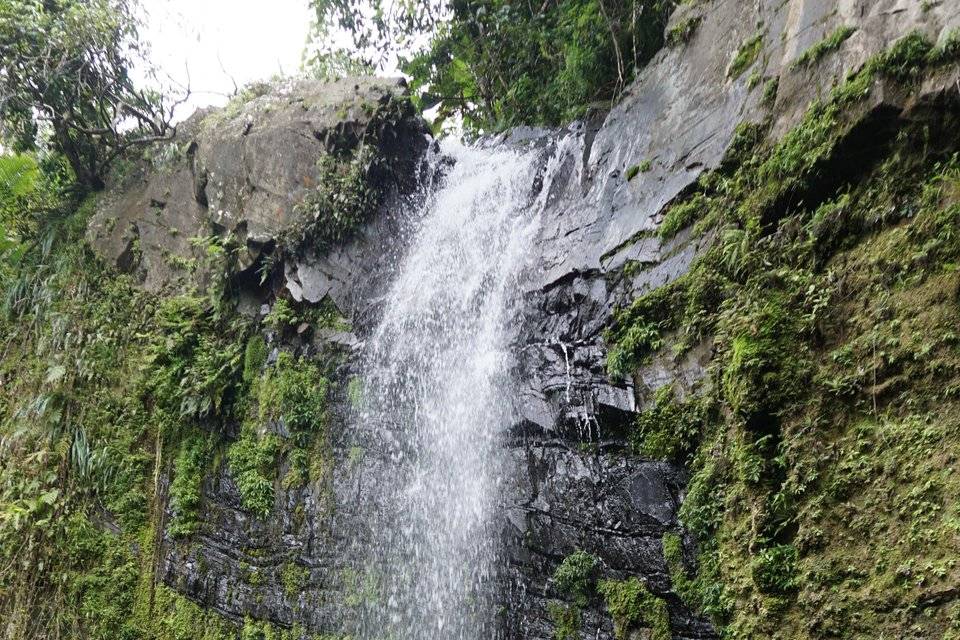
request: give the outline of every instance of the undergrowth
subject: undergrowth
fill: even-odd
[[[80,201],[70,192],[68,175],[53,183],[36,162],[2,159],[0,169],[24,179],[3,181],[17,188],[0,192],[2,314],[0,320],[0,589],[0,638],[232,639],[245,632],[248,637],[295,637],[252,619],[242,630],[156,583],[156,549],[164,535],[186,546],[204,527],[203,503],[208,477],[230,471],[249,511],[260,516],[272,508],[275,486],[289,487],[313,480],[329,480],[330,451],[326,436],[327,380],[321,364],[282,354],[270,366],[261,328],[235,314],[227,285],[176,296],[154,296],[141,291],[131,279],[104,266],[82,241],[87,222],[97,204],[93,198]],[[316,312],[299,311],[304,322],[339,327],[342,320],[324,307]],[[204,241],[218,262],[230,251],[219,241]]]
[[[960,446],[960,336],[953,321],[960,306],[960,160],[949,118],[936,123],[905,124],[851,175],[834,173],[851,126],[845,115],[883,78],[908,88],[957,55],[949,37],[939,47],[912,33],[853,73],[824,101],[813,104],[800,124],[773,145],[748,127],[741,130],[724,166],[700,179],[698,188],[665,214],[666,237],[688,226],[715,239],[683,277],[640,298],[618,313],[609,333],[611,373],[626,376],[668,348],[676,355],[709,338],[714,357],[696,394],[682,398],[670,387],[657,392],[639,419],[634,434],[634,450],[646,457],[687,461],[692,474],[679,518],[698,545],[695,563],[683,537],[667,533],[662,543],[674,590],[688,605],[710,617],[727,638],[959,637],[956,557],[960,551],[960,515],[951,498],[960,488],[953,466]]]

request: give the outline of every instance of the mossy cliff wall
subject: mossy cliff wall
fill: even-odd
[[[5,288],[0,393],[3,420],[0,504],[0,635],[9,638],[261,638],[340,637],[362,582],[333,532],[346,537],[352,524],[332,525],[335,485],[351,488],[362,453],[343,448],[341,427],[356,391],[345,366],[356,338],[348,316],[373,317],[349,296],[369,280],[374,290],[387,280],[364,272],[376,257],[397,251],[398,221],[385,213],[415,188],[427,142],[425,123],[413,111],[399,82],[352,78],[331,85],[307,82],[246,92],[221,111],[197,114],[182,126],[176,141],[120,168],[107,193],[90,198],[71,217],[51,223],[42,246],[30,248],[23,272]],[[312,305],[284,266],[313,255],[334,275]]]
[[[958,630],[956,467],[960,422],[957,333],[960,193],[958,150],[960,11],[953,2],[712,1],[681,3],[669,25],[668,43],[615,107],[561,131],[514,131],[488,143],[542,147],[548,203],[527,288],[526,322],[517,346],[521,417],[504,442],[513,464],[499,514],[504,554],[502,626],[504,638],[767,638],[952,637]],[[3,455],[0,462],[0,627],[5,637],[252,638],[347,637],[355,608],[377,601],[379,575],[350,556],[357,504],[389,468],[354,443],[346,425],[362,387],[352,376],[353,350],[374,321],[390,258],[404,250],[397,202],[414,196],[427,139],[397,87],[350,80],[329,90],[317,85],[243,97],[223,111],[192,119],[178,145],[160,151],[58,227],[47,259],[10,287],[0,371]]]

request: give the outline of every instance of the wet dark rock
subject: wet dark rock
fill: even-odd
[[[519,129],[484,143],[538,147],[544,165],[533,191],[545,190],[542,226],[525,280],[523,322],[516,344],[517,422],[503,431],[509,469],[497,525],[503,539],[502,626],[504,639],[547,640],[554,636],[547,603],[560,597],[552,589],[551,574],[566,555],[580,548],[596,555],[609,577],[638,576],[668,603],[675,638],[714,638],[714,630],[673,595],[661,548],[663,533],[683,531],[676,517],[687,479],[683,469],[667,463],[640,459],[630,453],[626,437],[635,415],[661,386],[674,383],[682,393],[696,393],[712,353],[709,339],[678,360],[666,349],[627,381],[608,377],[603,332],[616,308],[683,275],[711,238],[691,238],[686,232],[665,243],[655,234],[669,203],[722,161],[738,124],[772,118],[772,136],[782,135],[836,82],[899,37],[917,28],[935,39],[960,23],[960,12],[951,2],[922,4],[911,0],[855,0],[841,5],[823,0],[720,0],[683,6],[683,16],[702,15],[690,42],[661,51],[613,109],[559,131]],[[333,435],[335,466],[329,486],[280,491],[271,517],[262,521],[244,511],[225,464],[212,472],[206,483],[202,531],[191,540],[164,542],[160,573],[165,583],[238,622],[248,615],[288,627],[298,623],[311,633],[347,632],[352,612],[344,597],[344,572],[356,569],[350,545],[367,535],[357,517],[358,505],[376,498],[376,484],[391,481],[391,461],[371,450],[359,463],[351,461],[357,436],[346,428],[347,399],[340,393]],[[283,98],[273,125],[256,105],[274,104],[261,97],[236,118],[215,125],[216,142],[201,135],[186,160],[123,191],[95,218],[90,238],[102,255],[143,274],[147,288],[160,289],[174,273],[162,265],[164,253],[194,256],[188,237],[226,229],[241,235],[254,254],[288,223],[318,153],[342,153],[360,134],[363,117],[353,111],[345,123],[320,88],[308,99]],[[353,333],[311,337],[356,350],[377,317],[380,296],[390,277],[389,266],[403,248],[402,224],[392,217],[410,185],[401,181],[379,215],[350,242],[329,252],[303,251],[285,262],[278,286],[296,300],[315,303],[329,297],[353,323]],[[859,29],[846,43],[811,70],[790,70],[791,63],[817,41],[844,23]],[[728,78],[727,69],[740,44],[758,31],[765,35],[759,60],[739,78]],[[417,124],[386,135],[393,153],[418,160],[426,143]],[[896,96],[878,97],[921,115],[956,79],[943,78],[925,83],[911,105],[898,104]],[[612,623],[597,601],[584,610],[581,638],[612,639]],[[286,592],[281,573],[290,562],[309,571],[302,590]],[[762,87],[749,88],[748,76],[780,80],[774,107],[762,105]],[[357,93],[344,84],[335,95],[348,103],[376,90],[372,81]],[[627,180],[627,170],[648,160],[652,169]],[[343,367],[336,383],[345,386],[350,366]],[[412,163],[401,174],[416,174]]]

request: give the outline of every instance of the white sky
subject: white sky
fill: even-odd
[[[142,0],[147,14],[143,36],[150,44],[152,61],[177,82],[185,85],[188,67],[193,95],[178,117],[184,117],[200,106],[223,104],[234,91],[234,81],[239,88],[253,80],[266,79],[280,73],[288,75],[298,73],[313,14],[305,0]]]

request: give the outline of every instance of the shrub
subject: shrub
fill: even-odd
[[[145,387],[159,409],[172,416],[195,418],[222,417],[228,404],[234,399],[238,391],[244,346],[232,337],[242,330],[238,327],[225,327],[217,321],[204,299],[191,296],[181,296],[163,300],[157,312],[157,331],[147,349],[146,356],[147,377]]]
[[[273,508],[277,458],[282,448],[280,440],[274,433],[259,436],[251,429],[245,428],[241,434],[240,438],[229,447],[227,455],[232,475],[245,508],[257,515],[263,517],[267,516]]]
[[[258,408],[258,417],[260,424],[276,421],[282,421],[286,428],[294,435],[320,431],[325,427],[328,383],[316,364],[304,359],[294,360],[293,355],[281,351],[274,366],[269,367],[258,382],[256,393]]]
[[[377,150],[369,144],[361,144],[348,159],[340,159],[331,154],[323,154],[317,164],[319,174],[317,186],[294,209],[301,218],[298,229],[292,232],[298,242],[312,241],[324,246],[340,243],[348,239],[374,212],[380,201],[380,192],[371,176],[377,161]]]

